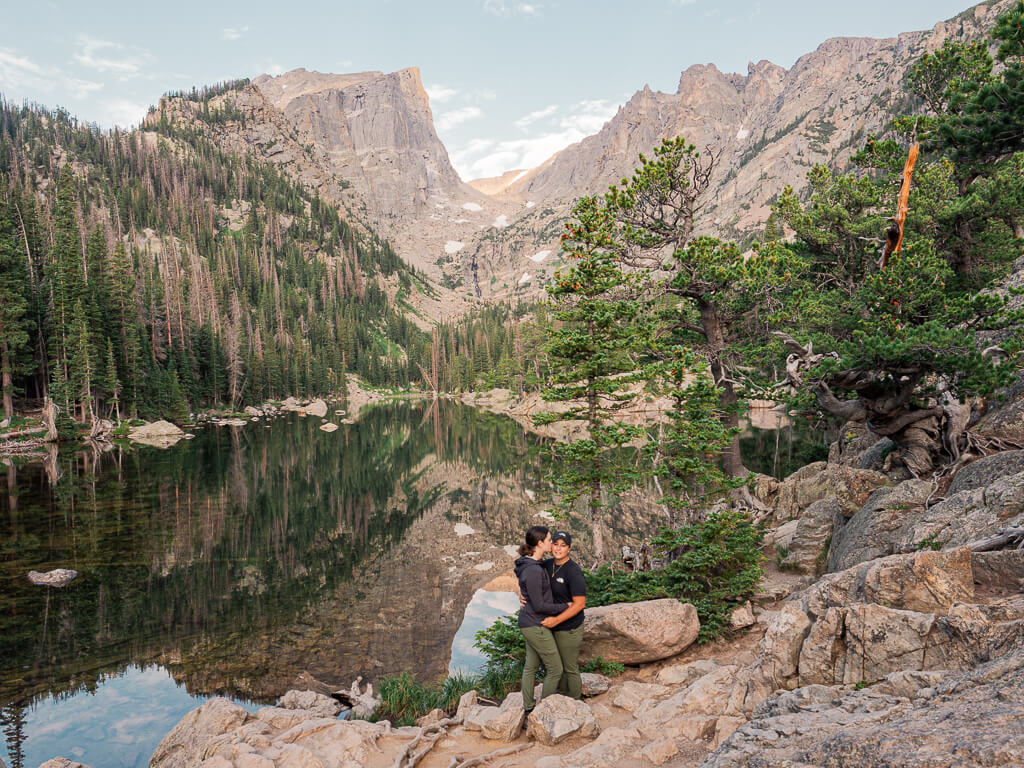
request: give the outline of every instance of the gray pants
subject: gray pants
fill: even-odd
[[[552,631],[542,626],[519,628],[526,641],[526,657],[521,681],[524,709],[531,710],[535,707],[534,689],[537,671],[541,662],[544,664],[545,670],[541,699],[556,693],[563,671],[563,664]]]
[[[563,673],[558,688],[558,693],[577,699],[582,699],[582,686],[578,660],[584,629],[582,625],[574,629],[552,632],[563,667]]]

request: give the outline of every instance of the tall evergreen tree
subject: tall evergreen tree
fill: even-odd
[[[605,558],[602,525],[606,503],[601,494],[621,493],[636,480],[635,464],[625,447],[644,436],[643,428],[625,422],[618,414],[640,396],[636,360],[640,305],[636,297],[638,276],[626,274],[620,265],[614,220],[605,204],[594,198],[584,198],[574,206],[572,219],[562,240],[562,248],[570,262],[569,270],[559,271],[547,288],[553,317],[558,323],[551,331],[546,349],[550,362],[550,374],[542,391],[544,400],[568,404],[566,410],[534,417],[541,424],[582,419],[587,428],[587,436],[557,443],[551,448],[556,457],[554,479],[564,508],[570,508],[583,496],[593,531],[594,557],[599,562]]]

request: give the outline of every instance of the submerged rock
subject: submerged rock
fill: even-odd
[[[59,568],[47,572],[29,571],[28,578],[33,584],[54,587],[62,587],[67,585],[79,575],[77,571],[63,568]]]

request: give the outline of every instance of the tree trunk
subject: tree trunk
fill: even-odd
[[[709,364],[714,382],[719,391],[719,401],[724,413],[721,418],[722,423],[729,428],[738,428],[739,418],[736,408],[739,399],[720,356],[725,348],[724,333],[714,304],[701,300],[699,304],[702,328],[709,347]],[[745,477],[749,472],[743,463],[740,450],[739,435],[735,434],[728,446],[722,450],[723,470],[733,477]]]
[[[2,325],[0,325],[0,388],[2,388],[2,397],[4,418],[10,420],[13,415],[13,399],[12,395],[13,383],[11,370],[12,368],[11,357],[6,338],[2,338]]]

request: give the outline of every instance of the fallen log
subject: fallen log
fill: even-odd
[[[1024,525],[1014,525],[999,529],[993,536],[972,543],[968,545],[971,551],[976,552],[993,551],[1007,548],[1007,545],[1016,545],[1015,549],[1024,549]]]

